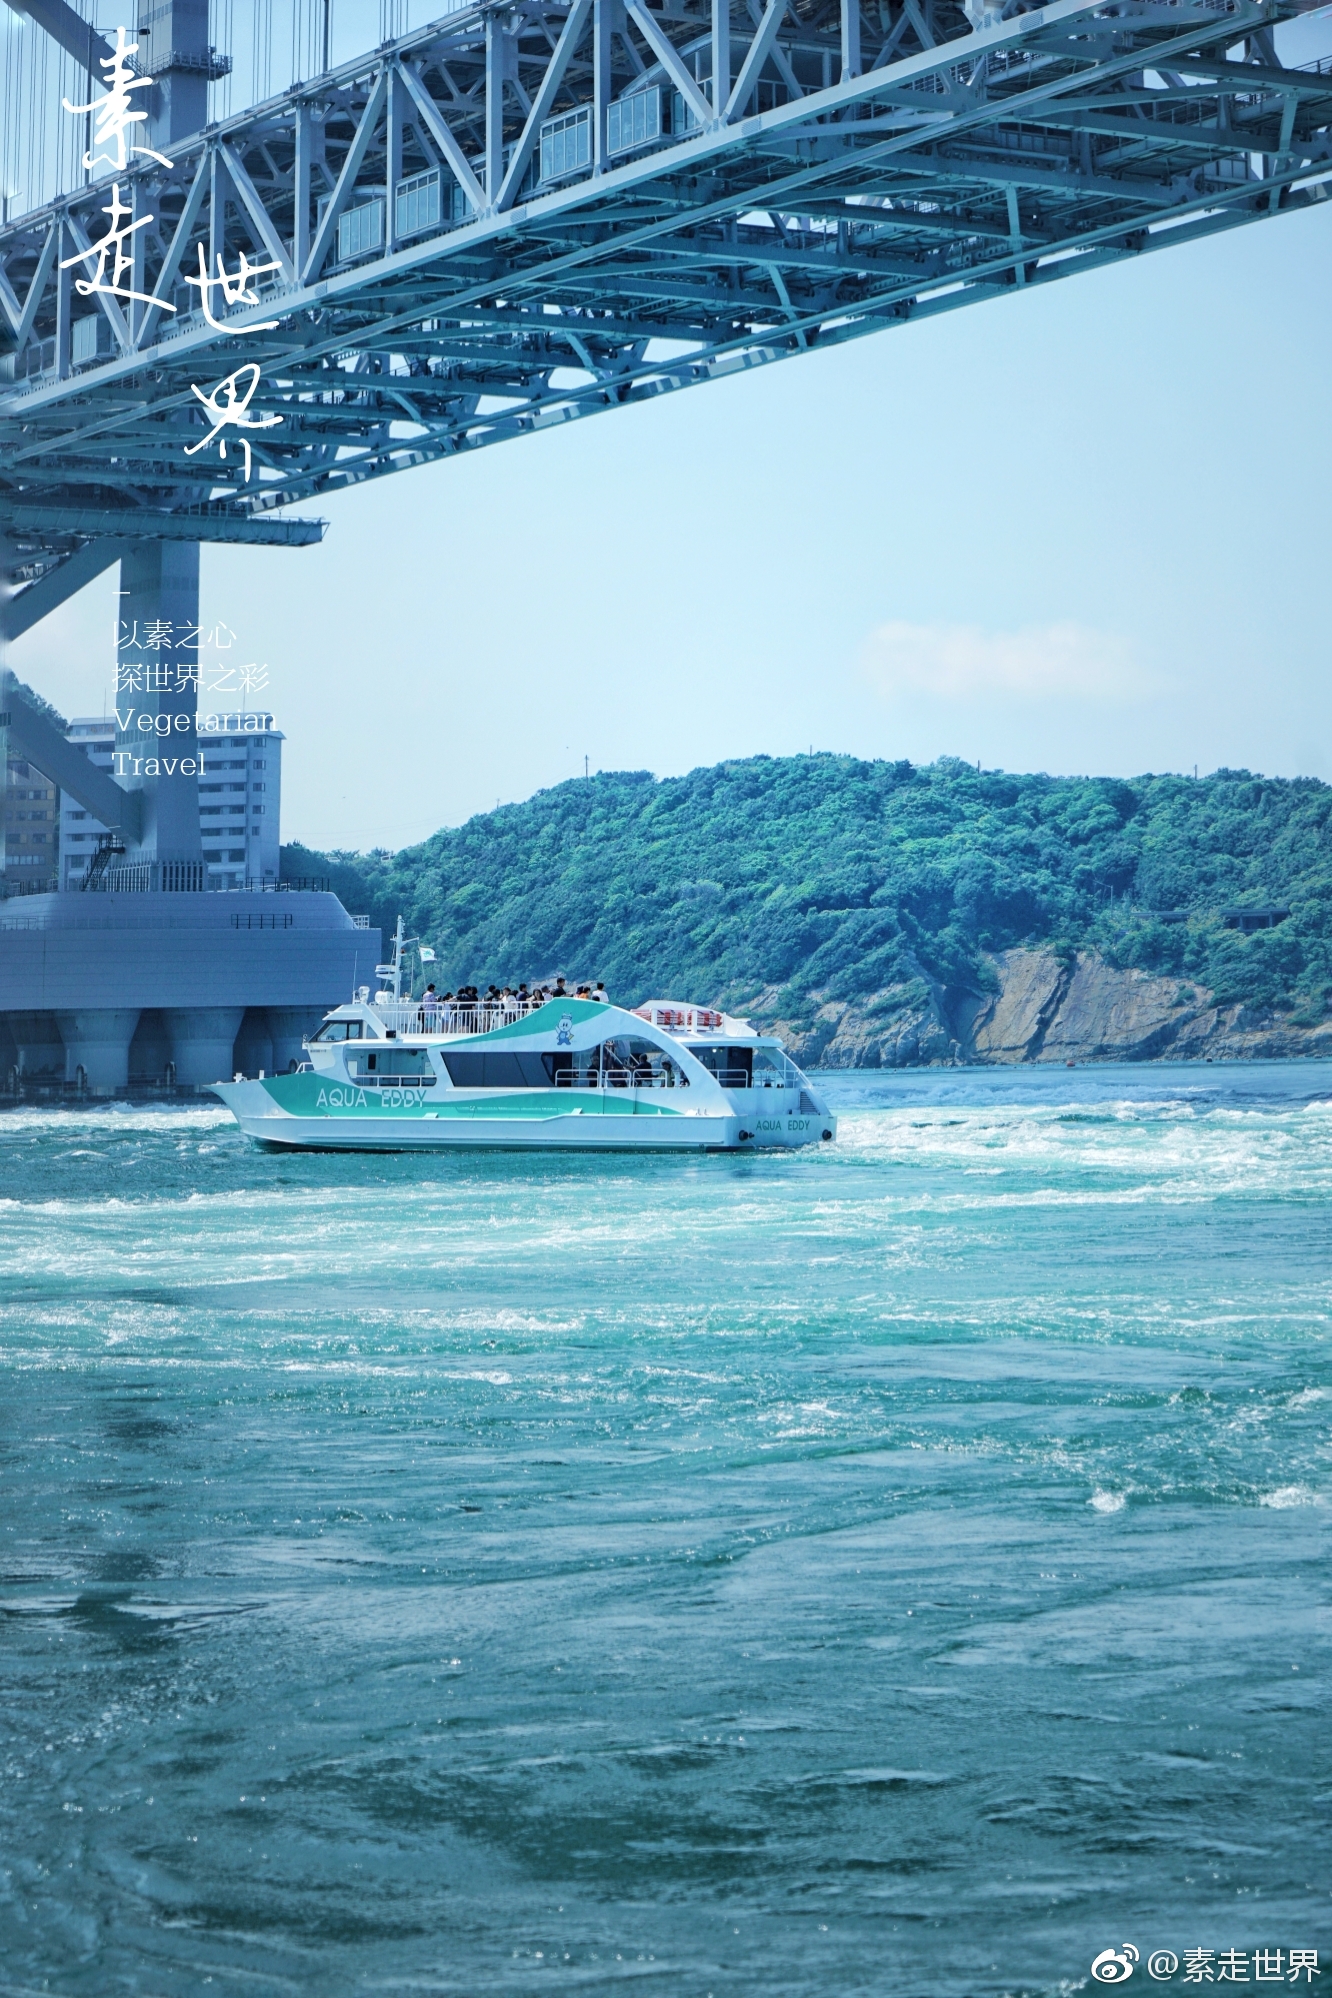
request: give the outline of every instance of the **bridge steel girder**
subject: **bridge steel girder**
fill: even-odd
[[[58,562],[44,567],[42,575],[17,592],[5,587],[6,578],[0,578],[0,639],[16,639],[120,560],[125,544],[113,539],[88,540]]]
[[[68,742],[60,730],[22,696],[8,672],[0,673],[0,725],[7,729],[9,745],[36,764],[39,770],[94,816],[131,839],[138,839],[142,819],[143,793],[127,791],[90,761],[82,748]]]
[[[1025,11],[980,0],[749,0],[747,12],[703,0],[496,0],[435,22],[172,146],[172,166],[137,159],[119,181],[145,226],[135,283],[153,302],[126,305],[93,293],[85,309],[106,319],[89,364],[73,364],[61,260],[97,240],[111,182],[104,178],[0,229],[0,343],[12,348],[0,386],[0,532],[32,551],[34,576],[93,536],[317,540],[323,524],[277,510],[410,467],[942,311],[1321,202],[1332,179],[1332,63],[1285,69],[1274,59],[1271,28],[1306,9],[1305,0],[1061,0]],[[239,453],[183,455],[206,431],[198,395],[250,361],[263,371],[250,411],[282,420],[250,435],[256,472],[246,484]],[[215,307],[211,326],[182,282],[202,246],[279,265],[258,306]],[[642,89],[658,133],[624,152],[610,152],[615,104]],[[343,217],[376,204],[370,248],[355,254]],[[436,212],[399,208],[399,184],[423,174]]]
[[[5,507],[5,518],[16,540],[47,534],[118,537],[117,560],[124,551],[123,543],[150,541],[241,544],[296,547],[314,544],[322,540],[327,521],[307,516],[284,517],[267,512],[241,513],[220,508],[170,513],[73,503],[63,499],[53,503],[48,489],[38,503],[21,499]]]

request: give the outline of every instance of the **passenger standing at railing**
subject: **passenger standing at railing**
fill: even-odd
[[[426,986],[422,1001],[422,1020],[425,1032],[432,1033],[436,1031],[438,1008],[438,996],[433,981]]]
[[[598,980],[591,996],[595,1003],[609,1004],[609,998],[603,982]]]

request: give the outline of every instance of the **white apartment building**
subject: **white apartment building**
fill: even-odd
[[[0,864],[5,892],[21,889],[44,890],[56,885],[58,858],[58,792],[56,786],[21,755],[10,750],[5,759],[3,791],[4,837]]]
[[[241,887],[244,883],[279,879],[281,732],[270,730],[256,733],[203,737],[198,746],[204,770],[198,781],[200,829],[209,887]],[[60,886],[78,888],[106,828],[65,794],[60,813]],[[112,772],[116,730],[115,719],[77,718],[70,725],[67,739],[83,749],[97,768]]]

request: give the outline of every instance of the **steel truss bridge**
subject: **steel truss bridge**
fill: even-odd
[[[118,179],[134,221],[132,285],[150,304],[76,291],[92,264],[64,264],[105,234],[111,175],[0,228],[0,482],[0,533],[20,555],[9,629],[20,630],[136,542],[317,540],[322,522],[283,511],[372,478],[1324,201],[1332,174],[1332,64],[1285,67],[1273,36],[1302,0],[1055,0],[1045,7],[948,0],[500,0],[458,12],[170,146],[171,166],[139,158]],[[283,419],[251,436],[254,472],[246,484],[240,452],[183,454],[208,428],[197,393],[252,362],[262,371],[250,412]],[[269,263],[259,305],[212,303],[213,327],[189,286],[202,245],[209,264]]]

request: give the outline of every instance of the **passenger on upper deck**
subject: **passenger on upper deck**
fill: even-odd
[[[603,982],[598,980],[591,996],[594,1001],[598,1003],[609,1004],[609,998]]]

